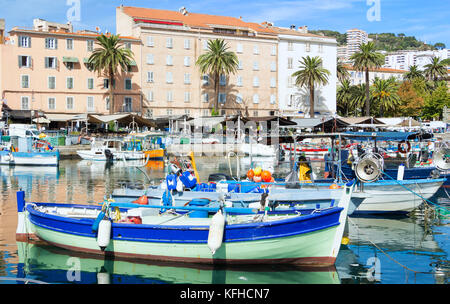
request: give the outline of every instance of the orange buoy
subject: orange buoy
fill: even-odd
[[[340,186],[336,184],[332,184],[329,188],[330,189],[340,189]]]
[[[274,177],[271,177],[270,183],[275,183],[275,181]]]
[[[268,183],[269,182],[271,181],[272,177],[271,173],[268,171],[264,171],[261,173],[261,177],[263,181]]]
[[[253,179],[255,175],[253,170],[251,169],[247,172],[247,176],[249,180],[252,180]]]
[[[148,205],[148,197],[145,195],[141,197],[137,200],[133,202],[134,204],[143,205]]]

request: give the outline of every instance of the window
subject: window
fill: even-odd
[[[288,98],[288,106],[290,107],[294,105],[295,101],[295,95],[289,95]]]
[[[132,98],[130,97],[126,97],[124,98],[123,111],[126,112],[132,112]]]
[[[237,76],[237,86],[242,87],[243,85],[243,83],[242,76]]]
[[[21,88],[29,88],[29,76],[27,75],[21,75]]]
[[[126,49],[132,50],[131,49],[131,45],[132,47],[131,42],[126,42],[124,45]]]
[[[258,55],[259,53],[259,48],[256,44],[254,47],[253,54]]]
[[[149,83],[153,83],[154,81],[154,72],[149,72],[151,71],[147,72],[147,82]]]
[[[66,62],[66,66],[68,70],[72,70],[74,67],[74,63],[72,62]]]
[[[243,102],[243,98],[242,94],[238,93],[236,96],[236,102],[240,104]]]
[[[253,115],[254,117],[258,117],[258,111],[254,110],[256,111],[253,111]]]
[[[66,39],[66,50],[73,50],[73,39]]]
[[[169,116],[173,114],[173,110],[171,109],[167,109],[166,113],[168,114],[166,115],[170,115]]]
[[[288,88],[292,88],[293,86],[293,78],[290,76],[288,76],[287,83]]]
[[[29,101],[29,97],[21,97],[21,109],[24,110],[29,110],[30,108]]]
[[[173,83],[173,76],[172,72],[167,72],[166,75],[166,83],[170,84]]]
[[[258,61],[254,61],[253,66],[253,70],[259,70],[259,65]]]
[[[209,76],[207,75],[203,75],[202,78],[202,83],[204,86],[208,86],[209,84]]]
[[[270,97],[270,102],[271,104],[275,104],[276,102],[276,95],[273,95],[273,93]]]
[[[208,50],[208,40],[203,40],[203,50]]]
[[[57,58],[55,57],[45,57],[45,68],[56,69],[57,67]]]
[[[173,100],[173,93],[172,91],[168,91],[166,94],[167,103],[168,102],[172,102]]]
[[[310,52],[311,46],[311,45],[308,41],[305,45],[305,50],[306,52]]]
[[[191,95],[190,92],[185,92],[184,95],[184,102],[186,103],[190,102]]]
[[[173,65],[173,59],[172,55],[167,55],[166,60],[166,65],[170,66]]]
[[[184,84],[189,84],[191,83],[190,78],[190,73],[185,73],[184,76]]]
[[[48,109],[51,110],[55,110],[56,108],[56,99],[53,97],[49,97],[48,100]]]
[[[185,39],[184,42],[184,48],[186,49],[190,49],[190,41],[191,43],[190,39]]]
[[[271,77],[270,82],[270,84],[271,88],[275,88],[276,86],[276,78],[275,77]]]
[[[88,52],[92,52],[94,49],[94,41],[92,40],[88,40],[87,43],[87,50]]]
[[[226,101],[226,93],[219,93],[219,103],[225,103]]]
[[[185,115],[190,116],[190,109],[185,109]]]
[[[154,55],[152,54],[147,54],[147,64],[153,65],[154,63]]]
[[[221,73],[220,78],[219,84],[222,86],[226,86],[226,81],[227,83],[226,77],[223,73],[222,75]]]
[[[275,45],[271,47],[271,54],[272,56],[276,56],[277,54],[277,46]]]
[[[87,80],[88,84],[87,85],[88,89],[94,89],[94,79],[92,78],[88,78]]]
[[[190,58],[191,57],[187,56],[185,57],[184,58],[184,66],[189,67],[190,65]]]
[[[66,109],[69,110],[73,110],[74,104],[74,97],[67,97],[66,100]]]
[[[152,102],[154,101],[154,96],[153,91],[148,91],[147,96],[147,101]]]
[[[88,96],[87,99],[87,111],[89,112],[93,112],[94,110],[94,97],[92,96]]]
[[[19,68],[23,67],[27,67],[27,68],[31,67],[31,56],[21,56],[17,57],[19,58]]]
[[[238,43],[237,46],[237,53],[243,53],[243,45],[240,43]]]
[[[31,37],[27,36],[19,36],[19,47],[26,48],[30,48],[31,46]]]
[[[105,106],[106,110],[110,110],[110,99],[111,98],[107,97],[105,99]]]
[[[45,48],[48,49],[57,49],[57,39],[55,38],[46,38],[45,41]]]
[[[294,68],[293,67],[293,58],[289,57],[288,60],[287,68],[290,69]]]
[[[152,118],[153,116],[153,109],[147,109],[146,113],[146,117],[148,118]]]
[[[132,88],[132,82],[130,78],[126,78],[125,81],[125,90],[131,90]]]
[[[259,87],[259,79],[256,75],[253,79],[253,87]]]
[[[293,43],[294,42],[290,41],[288,43],[288,51],[293,51]]]
[[[256,94],[254,95],[253,96],[253,103],[255,104],[259,104],[259,96],[260,95]]]
[[[318,51],[319,53],[323,53],[323,44],[319,44],[318,47]]]
[[[201,96],[203,96],[203,101],[204,103],[208,103],[209,101],[209,94],[207,93],[205,93]]]
[[[56,87],[56,77],[54,76],[49,76],[48,79],[48,88],[51,89],[55,89]]]
[[[150,47],[154,47],[154,37],[150,36],[147,38],[147,46]]]
[[[271,71],[274,72],[276,71],[276,62],[271,62]]]
[[[169,37],[170,38],[166,38],[166,47],[169,48],[173,48],[173,38]]]
[[[239,60],[238,65],[238,69],[241,70],[243,69],[243,64],[242,60]]]
[[[72,77],[67,77],[66,80],[66,88],[69,89],[73,89],[74,87],[74,78]]]

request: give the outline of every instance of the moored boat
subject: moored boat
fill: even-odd
[[[214,264],[290,264],[324,266],[333,265],[339,252],[347,216],[347,212],[354,185],[350,183],[346,187],[339,204],[328,208],[305,210],[301,212],[269,211],[267,207],[262,211],[246,208],[214,208],[196,207],[138,206],[130,204],[106,203],[102,206],[37,203],[24,203],[24,192],[18,192],[18,218],[17,238],[26,238],[33,235],[55,246],[75,251],[118,257],[189,263]],[[160,214],[161,208],[174,211]],[[216,213],[211,219],[210,212]]]

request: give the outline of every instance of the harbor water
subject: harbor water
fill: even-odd
[[[436,213],[434,208],[427,209],[427,214],[418,213],[413,217],[349,217],[347,232],[348,243],[342,246],[334,267],[324,268],[297,268],[292,266],[242,267],[214,267],[164,263],[140,262],[136,263],[129,260],[106,260],[99,257],[75,253],[39,243],[35,244],[17,242],[15,236],[17,221],[16,192],[21,189],[26,192],[26,200],[32,202],[47,202],[87,204],[98,204],[115,189],[125,182],[138,187],[160,182],[165,176],[164,162],[151,162],[148,166],[139,169],[121,161],[108,166],[106,163],[75,160],[62,160],[58,168],[0,167],[0,284],[20,284],[38,282],[57,284],[229,284],[447,284],[450,272],[449,256],[450,250],[450,226],[449,215]],[[227,158],[197,158],[197,167],[202,181],[206,181],[210,173],[222,173],[231,175]],[[447,192],[443,188],[432,200],[450,210],[450,205]],[[269,160],[264,164],[283,177],[289,170],[289,166],[278,166]],[[250,163],[250,159],[241,159],[240,167],[243,174]],[[235,176],[237,166],[233,162],[231,166]]]

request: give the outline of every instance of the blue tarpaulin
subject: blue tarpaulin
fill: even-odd
[[[433,135],[429,133],[407,132],[345,132],[344,135],[351,135],[350,139],[360,141],[374,140],[381,141],[402,141],[407,140],[424,139],[428,139],[433,137]]]

